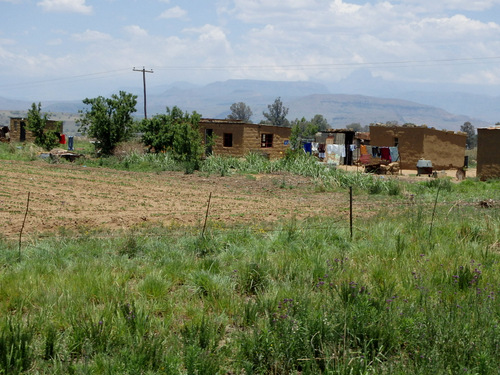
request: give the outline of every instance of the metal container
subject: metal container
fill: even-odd
[[[417,163],[417,168],[429,167],[432,168],[432,162],[429,160],[420,159]]]
[[[430,178],[433,172],[432,163],[430,160],[419,159],[416,166],[417,168],[417,176],[419,176],[423,174],[427,174]]]

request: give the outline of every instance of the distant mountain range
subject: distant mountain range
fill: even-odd
[[[309,119],[318,114],[323,115],[332,128],[343,128],[352,123],[358,123],[362,125],[379,122],[396,121],[400,124],[409,123],[420,125],[424,124],[441,129],[458,130],[464,122],[469,121],[477,128],[490,125],[500,120],[500,97],[452,92],[432,92],[414,91],[403,92],[386,85],[385,90],[394,93],[394,98],[371,95],[359,95],[354,92],[382,92],[379,87],[383,84],[378,78],[364,77],[365,85],[360,87],[360,77],[347,79],[337,84],[335,90],[343,90],[344,94],[333,94],[327,86],[321,83],[309,82],[283,82],[248,80],[229,80],[200,86],[184,82],[178,82],[167,85],[147,87],[147,107],[148,117],[165,112],[166,107],[177,106],[183,110],[190,112],[195,111],[208,118],[225,118],[230,112],[230,105],[236,102],[243,102],[251,108],[254,115],[251,120],[256,123],[263,119],[262,112],[268,110],[267,106],[273,103],[276,98],[280,97],[285,107],[289,108],[288,119],[303,118]],[[81,101],[62,101],[42,101],[42,110],[53,114],[54,119],[64,119],[66,133],[76,133],[75,120],[79,109],[84,108]],[[21,116],[30,108],[32,102],[0,98],[0,124],[8,124],[8,116]],[[116,89],[115,93],[121,90],[133,93],[138,96],[137,117],[143,117],[143,92],[141,87]]]

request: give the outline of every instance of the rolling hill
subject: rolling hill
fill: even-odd
[[[491,122],[472,116],[458,115],[432,105],[414,101],[355,94],[332,94],[326,86],[320,83],[308,82],[279,82],[248,80],[230,80],[199,86],[183,82],[148,88],[147,104],[148,117],[165,112],[166,107],[178,106],[183,110],[190,112],[195,111],[208,118],[224,118],[229,114],[231,103],[244,102],[253,110],[252,122],[260,122],[263,118],[262,112],[279,96],[289,110],[288,119],[303,118],[309,119],[318,114],[322,114],[333,128],[341,128],[352,123],[358,123],[362,125],[378,122],[396,121],[400,124],[409,123],[420,125],[424,124],[441,129],[458,130],[464,122],[469,121],[476,127],[488,126]],[[42,109],[52,114],[51,118],[65,121],[65,130],[69,135],[77,132],[75,123],[79,109],[83,108],[82,102],[68,101],[58,101],[42,102]],[[32,102],[0,98],[0,124],[8,124],[9,116],[22,116],[31,106]],[[142,87],[120,89],[138,95],[137,111],[136,115],[142,118],[143,98]]]

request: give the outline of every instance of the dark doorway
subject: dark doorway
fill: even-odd
[[[213,129],[205,129],[205,140],[206,152],[205,150],[206,156],[208,156],[212,155],[213,151]]]
[[[347,165],[352,165],[353,163],[353,152],[350,146],[354,143],[354,140],[355,132],[346,132],[345,134],[345,138],[346,158],[344,164]]]
[[[19,141],[22,142],[26,141],[26,123],[23,121],[21,121],[20,126],[20,137]]]

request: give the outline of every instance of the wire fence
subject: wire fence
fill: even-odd
[[[204,228],[221,230],[267,232],[275,232],[287,230],[278,228],[286,225],[291,220],[298,217],[302,220],[317,220],[325,211],[321,209],[301,211],[299,207],[290,208],[262,207],[252,207],[244,204],[234,207],[234,199],[226,199],[222,197],[210,198],[203,206],[184,208],[180,211],[176,208],[169,207],[117,208],[102,207],[96,208],[84,208],[73,206],[62,206],[51,208],[43,208],[37,207],[36,196],[30,193],[24,207],[19,206],[14,209],[0,208],[0,213],[4,218],[4,223],[11,223],[10,227],[21,226],[20,233],[25,229],[25,234],[37,232],[36,237],[49,237],[60,228],[76,228],[80,225],[85,228],[86,220],[90,220],[95,226],[95,231],[104,232],[111,229],[108,224],[113,221],[123,219],[132,228],[141,223],[146,221],[152,224],[165,225],[169,227],[195,231]],[[300,230],[325,230],[331,228],[332,224],[344,223],[348,215],[346,211],[349,206],[347,198],[343,210],[336,204],[339,209],[337,217],[328,216],[328,226],[320,219],[321,224],[315,224],[301,225]],[[6,238],[15,238],[18,234],[13,227],[10,233],[2,235]],[[44,234],[44,223],[48,223],[47,227],[49,234]],[[49,228],[58,225],[55,231]],[[106,234],[107,238],[115,235]],[[76,233],[75,237],[82,237]]]
[[[324,207],[307,207],[298,205],[292,208],[280,207],[254,207],[244,203],[235,208],[234,199],[212,194],[202,204],[195,207],[183,208],[180,212],[177,207],[167,206],[137,208],[133,207],[113,208],[103,206],[87,208],[69,204],[51,208],[41,208],[37,206],[38,197],[30,192],[23,208],[18,201],[16,209],[0,208],[0,216],[4,216],[4,228],[11,228],[1,237],[11,240],[19,237],[20,248],[23,237],[31,238],[49,238],[55,236],[63,236],[77,239],[92,236],[96,238],[116,238],[123,237],[125,231],[131,231],[143,237],[161,237],[170,236],[172,231],[181,231],[185,233],[200,233],[204,235],[206,231],[224,231],[262,233],[273,233],[293,230],[298,231],[312,231],[345,230],[353,238],[353,230],[363,231],[357,225],[358,220],[364,223],[389,207],[372,202],[373,209],[367,214],[367,200],[358,205],[350,189],[340,196],[336,194],[334,202],[324,201]],[[405,208],[420,207],[431,222],[431,230],[437,208],[447,208],[447,216],[464,206],[471,206],[469,202],[438,202],[439,189],[435,202],[417,202],[412,198],[397,202],[399,208],[394,214],[400,213]],[[159,233],[154,227],[168,229]]]

